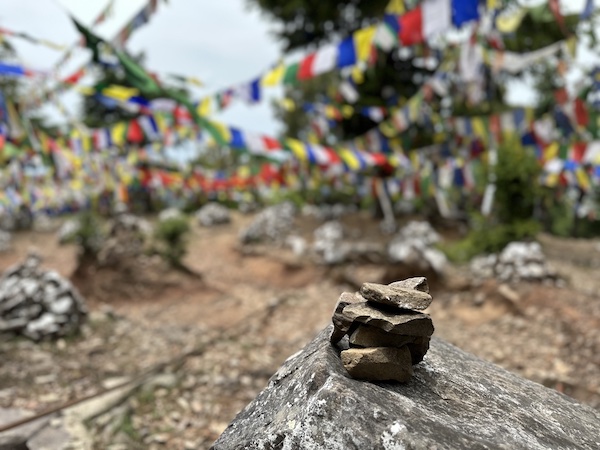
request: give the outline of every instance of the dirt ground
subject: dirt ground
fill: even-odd
[[[375,263],[353,264],[329,268],[293,254],[290,249],[266,245],[241,248],[237,233],[251,222],[253,216],[233,213],[231,224],[206,229],[194,224],[186,265],[202,276],[183,274],[149,262],[133,274],[104,269],[84,277],[74,277],[77,249],[72,245],[60,246],[55,232],[22,232],[14,235],[13,250],[0,254],[0,271],[21,260],[33,248],[44,257],[43,265],[73,279],[87,300],[91,315],[80,336],[51,342],[34,343],[17,337],[0,341],[0,407],[15,407],[38,411],[99,391],[110,379],[137,374],[162,362],[173,361],[161,368],[162,382],[139,390],[118,409],[88,423],[98,449],[135,449],[158,448],[181,449],[208,448],[232,419],[265,386],[268,379],[285,359],[303,347],[315,334],[330,322],[331,312],[342,291],[355,291],[362,281],[382,282],[391,269]],[[464,267],[450,267],[445,279],[432,285],[433,303],[429,310],[436,328],[435,335],[481,357],[600,409],[600,296],[600,279],[597,275],[600,264],[600,241],[564,239],[541,235],[540,240],[549,260],[566,282],[562,286],[522,283],[505,286],[493,281],[475,284]],[[356,239],[376,240],[384,238],[368,215],[358,214],[344,219]],[[313,228],[319,224],[314,218],[299,217],[296,231],[311,241]],[[191,356],[174,360],[188,351]]]

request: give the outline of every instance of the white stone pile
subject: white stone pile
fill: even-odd
[[[444,254],[432,245],[440,241],[440,236],[427,221],[411,221],[397,233],[388,246],[388,256],[391,262],[397,263],[401,263],[412,266],[418,271],[427,272],[432,271],[438,274],[443,273],[447,260]]]
[[[35,341],[47,338],[55,338],[71,334],[77,331],[85,319],[87,312],[84,300],[70,282],[54,271],[48,271],[40,269],[40,258],[35,255],[29,255],[25,262],[6,271],[0,279],[0,332],[7,332],[22,335]]]
[[[295,206],[290,202],[285,202],[280,204],[268,207],[258,214],[249,226],[240,232],[239,239],[242,244],[247,244],[265,241],[273,241],[283,243],[286,239],[293,227],[296,210]]]
[[[501,253],[479,256],[473,259],[470,264],[470,269],[474,277],[478,279],[496,278],[500,281],[507,282],[517,282],[522,280],[533,281],[555,280],[558,278],[555,270],[548,266],[540,244],[536,242],[512,242],[506,246]]]
[[[200,225],[207,227],[223,224],[229,223],[231,220],[230,213],[228,208],[216,202],[210,202],[202,207],[196,212],[195,216],[198,221]]]

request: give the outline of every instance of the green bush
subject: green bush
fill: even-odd
[[[79,227],[73,234],[71,238],[72,241],[78,244],[81,249],[80,258],[84,259],[93,260],[97,259],[97,255],[101,248],[106,237],[105,233],[102,227],[102,223],[98,214],[91,210],[80,213],[78,217]]]
[[[155,228],[154,234],[155,244],[155,252],[161,256],[166,262],[175,267],[181,267],[183,258],[187,252],[187,247],[188,243],[187,239],[190,229],[189,223],[186,217],[182,216],[180,217],[175,217],[159,221]]]
[[[540,230],[540,223],[534,219],[535,206],[541,192],[538,181],[541,169],[531,149],[525,148],[516,140],[504,143],[498,150],[497,164],[493,168],[496,187],[492,212],[489,217],[483,217],[479,212],[472,212],[469,216],[471,230],[464,240],[440,247],[446,253],[449,259],[459,262],[466,261],[479,254],[500,252],[507,244],[513,241],[533,239]]]
[[[500,252],[509,242],[528,240],[532,239],[540,231],[540,227],[539,223],[533,220],[513,222],[509,224],[500,224],[489,226],[482,223],[475,228],[463,239],[457,242],[441,245],[440,248],[452,262],[466,262],[475,256],[480,254],[495,253]]]

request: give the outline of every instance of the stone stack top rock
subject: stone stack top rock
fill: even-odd
[[[348,334],[348,347],[341,352],[342,363],[351,377],[371,381],[392,381],[407,382],[412,375],[412,366],[422,361],[429,347],[430,339],[435,330],[430,315],[421,312],[429,307],[432,301],[427,281],[425,277],[415,277],[385,285],[374,283],[364,283],[357,293],[342,293],[333,312],[332,320],[334,327],[330,340],[332,344],[337,344]]]
[[[396,284],[384,285],[373,283],[364,283],[360,289],[360,294],[366,299],[371,302],[382,305],[391,306],[401,309],[414,310],[424,310],[431,304],[432,298],[428,293],[423,291],[405,287],[407,284],[404,285],[397,282]]]

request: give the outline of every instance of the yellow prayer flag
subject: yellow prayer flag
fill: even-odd
[[[487,10],[490,11],[498,8],[502,5],[500,5],[500,0],[487,0]]]
[[[404,0],[390,0],[385,10],[386,13],[400,15],[405,13],[406,9],[404,4]]]
[[[351,70],[351,77],[355,84],[359,85],[363,83],[365,78],[364,75],[364,69],[358,66],[354,66]]]
[[[348,118],[353,116],[354,114],[354,109],[352,106],[348,105],[343,105],[341,108],[342,115],[344,118]]]
[[[590,181],[588,176],[584,170],[580,167],[578,167],[575,172],[577,180],[579,184],[579,185],[582,189],[587,191],[590,187]]]
[[[117,85],[111,85],[101,91],[102,95],[121,101],[129,100],[128,99],[139,94],[139,90],[138,89]]]
[[[576,57],[577,49],[577,39],[576,35],[573,35],[566,40],[567,48],[572,59]]]
[[[487,130],[483,121],[481,117],[476,117],[472,119],[472,123],[471,124],[474,135],[482,139],[484,143],[487,143],[488,139],[488,135]]]
[[[349,149],[345,148],[338,148],[338,154],[340,157],[349,168],[353,170],[358,171],[361,166],[360,161],[354,153],[354,152]]]
[[[353,34],[353,38],[355,45],[357,61],[364,61],[368,59],[370,55],[373,41],[377,28],[376,24],[371,26],[358,30]]]
[[[308,143],[313,144],[319,144],[319,139],[315,132],[311,131],[310,130],[307,137]]]
[[[296,108],[295,102],[292,99],[288,98],[283,98],[282,100],[281,98],[280,104],[284,110],[289,111],[294,111]]]
[[[502,33],[511,33],[515,31],[519,26],[527,13],[527,10],[524,8],[520,8],[515,11],[507,14],[503,14],[499,15],[496,19],[496,28]]]
[[[286,146],[290,148],[290,149],[297,158],[302,161],[307,161],[307,153],[304,145],[301,141],[291,138],[285,140]]]
[[[261,82],[262,87],[271,87],[276,86],[280,84],[284,76],[285,70],[285,66],[283,62],[281,62],[275,67],[269,71],[262,77]]]
[[[205,117],[210,115],[212,111],[212,97],[206,97],[202,99],[201,99],[199,103],[197,108],[197,112],[200,116],[204,116]]]
[[[91,136],[87,133],[82,132],[82,147],[85,152],[90,152],[92,148],[92,140]]]
[[[120,146],[125,142],[125,137],[127,125],[125,122],[119,122],[111,127],[110,131],[112,140],[115,145]]]
[[[545,183],[547,187],[554,187],[558,184],[559,180],[559,174],[557,173],[549,173],[545,178]]]
[[[544,161],[549,161],[556,158],[558,156],[560,147],[558,142],[553,142],[545,148],[544,153]]]
[[[215,122],[211,122],[214,128],[216,128],[223,140],[228,143],[232,141],[232,136],[229,127],[221,123]]]

